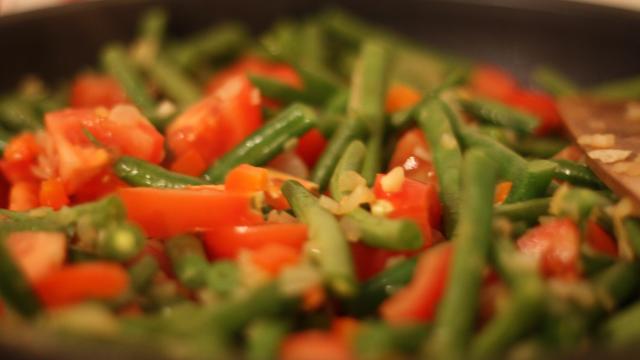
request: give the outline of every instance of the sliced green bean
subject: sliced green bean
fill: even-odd
[[[640,99],[640,76],[635,76],[629,78],[611,81],[607,83],[601,84],[596,87],[589,90],[588,92],[593,95],[602,98],[610,100],[625,100]]]
[[[201,179],[173,172],[162,167],[137,158],[126,156],[122,156],[114,163],[113,168],[117,176],[129,184],[134,186],[164,188],[180,188],[193,185],[203,185],[207,183]]]
[[[271,77],[258,75],[254,74],[250,74],[249,77],[250,81],[259,89],[261,94],[271,99],[279,101],[285,104],[288,104],[294,102],[303,102],[318,105],[320,104],[314,102],[315,99],[311,98],[305,91],[293,87]]]
[[[603,213],[604,208],[612,204],[610,200],[601,194],[590,189],[569,186],[565,184],[555,191],[550,204],[549,210],[552,215],[569,217],[580,224],[583,224],[586,220],[598,218]]]
[[[451,270],[444,295],[437,312],[432,335],[425,347],[425,356],[441,359],[462,359],[471,337],[479,304],[479,294],[483,277],[482,273],[488,258],[492,234],[492,216],[494,188],[497,180],[498,170],[495,160],[490,158],[491,152],[471,148],[464,156],[462,167],[462,195],[465,200],[464,206],[461,206],[459,220],[452,240],[455,251],[453,256]]]
[[[640,303],[638,303],[610,317],[602,326],[600,330],[600,335],[604,337],[605,341],[605,345],[611,348],[617,348],[628,345],[636,344],[638,339],[640,338]]]
[[[321,191],[325,189],[335,168],[338,161],[348,145],[351,141],[362,138],[366,132],[366,126],[361,122],[356,119],[348,117],[343,120],[331,137],[324,151],[320,156],[313,169],[310,177],[312,181],[318,185]]]
[[[532,79],[536,85],[540,86],[544,90],[558,97],[572,95],[576,94],[578,91],[578,86],[563,74],[554,69],[547,67],[539,67],[533,71]]]
[[[151,62],[147,68],[148,73],[151,78],[167,96],[176,101],[182,109],[198,101],[203,96],[196,83],[180,70],[164,58],[157,57]]]
[[[286,181],[282,187],[282,191],[295,213],[303,223],[307,224],[309,228],[309,243],[312,249],[311,253],[319,265],[324,278],[330,289],[340,296],[349,297],[355,295],[357,283],[348,243],[336,218],[325,209],[320,206],[316,198],[301,185],[294,181]]]
[[[507,204],[498,205],[494,209],[494,213],[496,217],[505,217],[512,221],[524,221],[530,224],[534,224],[538,221],[539,217],[549,214],[549,209],[551,198],[540,198]]]
[[[160,127],[164,125],[157,116],[157,105],[154,99],[149,92],[142,76],[127,54],[126,50],[122,45],[116,44],[106,46],[102,51],[101,56],[102,67],[117,80],[127,95],[135,105],[137,105],[155,126]]]
[[[465,110],[478,119],[493,125],[500,126],[512,129],[520,133],[530,134],[535,130],[539,123],[539,119],[532,115],[528,114],[516,109],[495,101],[484,99],[462,99],[461,104]]]
[[[224,23],[213,27],[189,39],[182,41],[170,50],[171,58],[176,64],[184,69],[190,69],[210,59],[234,54],[244,47],[248,40],[248,33],[244,27],[236,23]]]
[[[376,322],[374,323],[364,323],[356,335],[355,342],[355,349],[358,359],[369,360],[374,360],[395,358],[401,354],[408,355],[413,355],[418,351],[420,345],[430,332],[430,326],[423,324],[418,324],[395,326]]]
[[[0,155],[3,153],[8,143],[13,136],[13,134],[3,128],[0,127]]]
[[[159,268],[158,262],[152,255],[146,255],[129,268],[129,274],[132,286],[138,293],[144,293],[150,286]]]
[[[205,274],[208,264],[203,246],[200,240],[194,236],[186,235],[180,235],[168,239],[165,244],[167,254],[170,258],[174,273],[181,283],[187,287],[193,289],[201,288],[205,283]]]
[[[366,151],[362,166],[361,173],[368,185],[372,186],[375,181],[376,175],[382,171],[382,156],[384,136],[381,131],[371,134],[366,145]]]
[[[282,152],[287,143],[306,132],[318,122],[314,110],[303,104],[292,104],[284,110],[273,119],[250,135],[235,147],[226,153],[212,165],[204,174],[204,179],[212,183],[222,183],[226,175],[233,168],[243,163],[259,166],[264,164],[277,155]]]
[[[39,118],[36,112],[26,101],[16,98],[6,98],[1,100],[0,101],[0,125],[5,128],[15,131],[24,131],[35,130],[42,127],[42,122]]]
[[[434,164],[438,178],[440,198],[444,208],[444,218],[445,232],[447,236],[451,235],[457,221],[460,203],[460,172],[462,160],[461,150],[449,121],[449,113],[446,104],[438,99],[434,98],[425,103],[420,109],[417,116],[419,125],[428,139],[433,156]]]
[[[505,204],[523,201],[544,196],[552,180],[556,165],[555,163],[545,160],[533,160],[528,162],[527,167],[525,172],[518,181],[519,186],[513,188],[509,193],[505,200]]]
[[[552,161],[558,165],[554,172],[554,178],[565,181],[577,186],[583,186],[598,189],[606,188],[602,182],[593,172],[589,167],[569,160],[557,159]]]
[[[272,319],[258,320],[248,326],[247,333],[247,351],[246,360],[272,360],[278,358],[281,343],[284,339],[289,329],[289,325],[284,321]]]
[[[240,285],[240,276],[238,267],[236,263],[232,261],[221,260],[213,263],[206,272],[205,281],[208,288],[212,290],[217,294],[223,297],[227,297]]]
[[[124,262],[130,260],[140,253],[145,243],[145,237],[142,231],[139,227],[132,224],[123,223],[114,225],[107,229],[99,239],[98,244],[97,252],[99,256],[112,260]]]
[[[365,145],[360,140],[355,140],[349,143],[336,165],[332,176],[329,183],[329,189],[332,196],[335,200],[339,201],[350,192],[341,189],[341,178],[349,172],[359,173],[360,172],[366,151]]]

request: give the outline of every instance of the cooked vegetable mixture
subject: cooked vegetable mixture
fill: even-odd
[[[505,70],[431,50],[334,9],[303,19],[281,21],[254,39],[241,24],[222,23],[186,39],[166,37],[167,13],[153,8],[142,17],[137,38],[130,44],[113,43],[102,48],[97,65],[54,87],[33,77],[0,98],[0,337],[3,343],[60,344],[154,349],[170,358],[220,358],[324,360],[412,358],[451,359],[539,358],[564,352],[619,348],[640,340],[640,219],[633,217],[633,202],[614,193],[585,165],[585,156],[564,132],[555,97],[583,94],[610,100],[640,99],[639,78],[582,89],[551,68],[540,68],[531,77],[540,90],[526,88]],[[588,139],[594,148],[607,148],[614,139],[605,135]]]

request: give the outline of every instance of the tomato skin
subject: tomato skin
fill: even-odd
[[[406,177],[420,182],[437,184],[437,176],[431,158],[432,154],[423,132],[416,127],[405,132],[400,138],[397,143],[389,164],[389,170],[399,166],[404,169]]]
[[[8,208],[13,211],[27,211],[39,207],[39,184],[36,182],[17,182],[11,186],[9,193],[9,204]]]
[[[9,185],[5,178],[0,174],[0,208],[8,208],[9,186]]]
[[[387,200],[393,205],[394,209],[389,215],[390,218],[404,218],[414,220],[420,227],[427,247],[433,243],[432,228],[439,228],[441,221],[441,206],[435,184],[425,183],[406,178],[405,179],[400,190],[393,193],[385,192],[382,188],[381,182],[382,174],[378,174],[375,181],[373,189],[375,195],[377,199]]]
[[[322,153],[324,152],[327,144],[327,140],[323,134],[317,129],[311,129],[300,138],[294,153],[298,154],[309,168],[313,167]]]
[[[64,206],[68,205],[70,201],[65,191],[63,183],[58,179],[49,179],[51,180],[46,180],[41,183],[39,193],[39,202],[41,206],[51,207],[52,209],[57,210]]]
[[[276,243],[270,243],[250,251],[250,260],[257,266],[272,276],[276,276],[286,267],[294,265],[299,262],[301,255],[301,250],[290,246]]]
[[[530,254],[538,259],[539,267],[542,274],[547,277],[553,277],[570,279],[578,277],[581,272],[579,265],[579,258],[580,236],[578,227],[573,221],[567,218],[561,218],[552,220],[529,230],[517,240],[517,244],[520,251],[526,254]]]
[[[387,113],[391,113],[406,109],[418,103],[422,97],[419,91],[412,87],[402,84],[392,84],[387,94],[385,102],[385,110]]]
[[[300,250],[307,238],[308,234],[307,225],[295,223],[289,224],[281,224],[273,223],[251,226],[218,227],[207,230],[204,234],[204,244],[208,254],[212,258],[235,258],[241,250],[246,249],[255,250],[270,244],[278,244]]]
[[[258,92],[245,76],[237,76],[228,79],[217,90],[193,105],[175,119],[169,126],[166,132],[168,145],[175,157],[179,158],[189,151],[196,151],[207,165],[235,146],[247,136],[260,127],[262,123],[261,104]]]
[[[513,92],[504,99],[505,103],[536,116],[541,120],[536,130],[536,134],[543,135],[557,131],[562,128],[562,121],[554,99],[548,95],[537,91],[520,89]]]
[[[116,175],[114,173],[112,169],[107,168],[87,182],[81,187],[71,196],[72,202],[75,204],[93,201],[100,199],[115,192],[119,188],[129,187],[129,185],[123,181]]]
[[[143,228],[148,236],[153,237],[163,238],[187,232],[214,228],[219,226],[252,225],[262,223],[262,216],[251,208],[251,194],[230,192],[206,186],[177,189],[131,188],[118,189],[117,194],[123,200],[129,219]]]
[[[170,166],[170,170],[183,174],[193,176],[200,176],[207,169],[208,165],[202,157],[199,152],[193,149],[184,153],[177,158]]]
[[[63,233],[49,232],[36,232],[26,231],[11,233],[6,240],[6,244],[10,254],[26,277],[29,282],[33,283],[62,267],[66,256],[66,238]]]
[[[291,334],[284,341],[281,346],[279,358],[283,360],[350,360],[354,359],[349,350],[348,346],[341,341],[338,337],[331,333],[317,330],[307,330],[307,331]]]
[[[70,102],[71,106],[75,108],[93,108],[101,106],[110,108],[118,104],[127,102],[127,98],[124,91],[116,80],[110,76],[94,74],[81,74],[75,78],[71,87]]]
[[[114,263],[95,261],[64,266],[58,270],[47,275],[34,284],[34,289],[43,303],[49,308],[58,308],[88,300],[97,299],[113,299],[121,295],[129,288],[129,276],[122,266]]]
[[[470,76],[470,85],[473,91],[479,95],[499,100],[504,100],[509,97],[512,93],[516,91],[518,86],[517,81],[512,75],[497,67],[490,65],[479,65],[474,68]]]
[[[0,160],[0,169],[11,185],[20,182],[29,182],[37,181],[36,177],[33,173],[32,168],[36,165],[37,159],[41,151],[40,147],[33,133],[23,133],[12,138],[7,145],[4,151],[2,160]]]
[[[594,221],[588,221],[586,225],[586,241],[588,245],[595,250],[612,257],[618,257],[618,249],[617,244],[613,238],[608,234],[604,230],[603,228]]]
[[[494,204],[501,204],[505,201],[509,194],[511,190],[512,186],[512,182],[508,181],[504,181],[497,184],[494,197]]]
[[[393,324],[407,324],[419,322],[427,322],[433,320],[439,303],[444,294],[451,264],[453,251],[452,243],[445,243],[427,250],[419,259],[413,278],[409,284],[383,302],[380,308],[381,316],[387,321]]]

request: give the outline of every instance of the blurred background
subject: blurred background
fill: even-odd
[[[0,14],[7,14],[31,10],[39,8],[46,7],[75,2],[88,1],[110,1],[108,0],[0,0]],[[636,10],[640,10],[640,0],[557,0],[558,2],[565,1],[583,2],[601,4],[609,6],[617,7]],[[516,2],[519,0],[514,0],[512,1]]]

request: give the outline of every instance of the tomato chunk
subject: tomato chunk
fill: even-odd
[[[215,258],[235,258],[242,249],[251,249],[255,250],[270,244],[278,244],[290,247],[296,249],[300,249],[307,238],[307,226],[303,224],[278,224],[275,223],[251,226],[219,227],[210,229],[205,232],[204,239],[204,244],[210,257]]]
[[[52,179],[43,181],[40,186],[39,197],[39,202],[41,206],[51,207],[52,209],[57,210],[64,206],[69,204],[70,200],[65,191],[64,186],[59,179]]]
[[[517,240],[518,247],[522,252],[536,257],[542,274],[549,277],[570,278],[574,278],[580,275],[580,271],[578,262],[580,234],[577,225],[570,219],[562,218],[547,222],[529,230]]]
[[[385,108],[386,112],[390,113],[398,111],[403,110],[414,105],[418,103],[422,97],[419,91],[409,86],[402,84],[393,84],[388,91],[385,103]]]
[[[51,232],[16,232],[9,235],[6,241],[7,247],[12,257],[30,282],[34,283],[53,271],[61,268],[64,262],[66,253],[66,238],[63,233]]]
[[[380,308],[380,312],[383,318],[393,324],[402,324],[431,321],[434,317],[439,303],[443,296],[449,274],[453,250],[451,243],[445,243],[428,250],[420,257],[411,282],[383,303]]]
[[[293,247],[276,243],[272,243],[250,251],[250,258],[253,263],[272,276],[276,276],[285,268],[293,265],[299,262],[301,251]]]
[[[474,68],[470,76],[470,84],[472,89],[479,95],[492,98],[499,100],[504,100],[516,90],[518,86],[517,81],[512,75],[497,67],[490,65],[481,65]]]
[[[588,221],[586,227],[586,242],[595,250],[608,255],[612,257],[618,257],[618,248],[616,243],[614,239],[599,225],[594,221]]]
[[[150,237],[167,237],[182,233],[214,228],[221,226],[251,225],[263,222],[261,216],[251,208],[251,194],[226,191],[208,186],[180,189],[128,188],[118,189],[117,193],[124,202],[129,219],[142,227]]]
[[[57,308],[89,300],[108,299],[114,299],[123,294],[129,288],[129,276],[122,266],[112,263],[95,261],[65,266],[47,275],[35,283],[34,289],[43,303],[50,308]]]
[[[36,208],[40,205],[39,200],[39,184],[36,182],[18,182],[11,186],[9,193],[9,209],[15,211],[27,211]]]
[[[286,338],[281,347],[279,358],[283,360],[349,360],[353,359],[348,347],[341,339],[331,333],[314,330],[306,331],[290,335]]]
[[[91,74],[89,73],[80,75],[75,78],[71,87],[70,102],[72,107],[79,108],[93,108],[101,106],[110,108],[118,104],[127,102],[127,98],[124,91],[116,80],[110,76],[105,75]]]
[[[327,140],[319,130],[315,129],[312,129],[299,138],[299,141],[295,151],[302,159],[308,167],[313,167],[324,150],[327,144]]]
[[[543,135],[560,130],[562,127],[562,120],[553,97],[543,93],[531,90],[518,90],[513,92],[503,100],[508,104],[538,117],[541,120],[536,130],[537,135]]]
[[[399,166],[404,169],[406,177],[425,183],[430,183],[437,184],[437,178],[432,161],[432,154],[428,144],[423,133],[420,129],[414,128],[403,134],[397,143],[389,164],[389,170]]]

